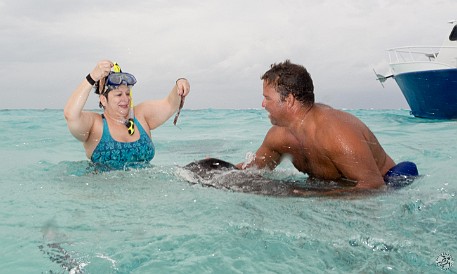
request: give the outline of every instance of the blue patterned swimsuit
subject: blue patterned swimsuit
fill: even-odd
[[[146,132],[135,117],[134,122],[140,134],[140,139],[134,142],[119,142],[113,139],[109,131],[108,125],[104,115],[102,115],[103,125],[103,132],[101,140],[93,152],[91,159],[92,162],[105,168],[112,169],[125,169],[131,167],[138,167],[147,166],[148,164],[153,158],[155,154],[155,147]]]

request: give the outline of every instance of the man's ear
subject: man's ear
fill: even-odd
[[[292,107],[296,104],[296,100],[294,96],[290,93],[289,93],[286,98],[286,102],[288,107]]]

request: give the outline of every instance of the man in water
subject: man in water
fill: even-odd
[[[353,115],[314,101],[314,89],[312,79],[304,67],[287,61],[274,65],[261,77],[263,81],[263,98],[262,106],[268,111],[270,120],[273,125],[266,135],[262,144],[250,162],[237,164],[238,169],[252,167],[274,169],[284,158],[289,157],[295,167],[300,171],[308,174],[310,179],[348,183],[354,186],[345,189],[351,191],[378,189],[385,185],[385,177],[396,164],[382,147],[373,133],[365,124]]]

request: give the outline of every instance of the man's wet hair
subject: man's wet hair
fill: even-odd
[[[268,85],[273,85],[279,94],[282,101],[290,94],[291,94],[304,105],[313,105],[315,100],[313,82],[310,75],[304,66],[291,63],[290,60],[285,60],[284,62],[272,64],[270,69],[263,74],[260,80],[265,80]]]

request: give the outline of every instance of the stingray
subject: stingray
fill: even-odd
[[[234,164],[215,158],[208,158],[189,163],[182,168],[191,172],[194,180],[189,183],[196,183],[195,181],[204,186],[240,192],[274,196],[302,196],[294,192],[294,190],[309,191],[323,191],[322,186],[306,187],[302,183],[295,181],[290,181],[267,178],[257,171],[249,170],[239,170]]]

